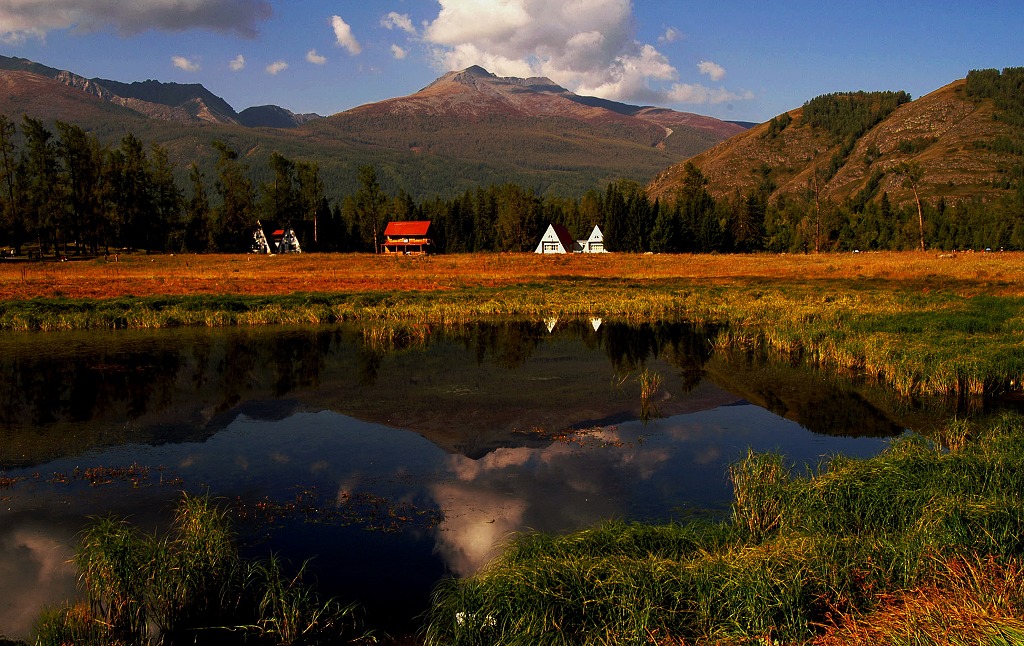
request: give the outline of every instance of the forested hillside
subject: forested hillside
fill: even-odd
[[[759,229],[757,247],[774,251],[916,248],[974,249],[1023,248],[1024,233],[1024,68],[970,71],[968,77],[912,102],[905,92],[857,92],[820,96],[662,173],[647,187],[650,198],[675,202],[696,172],[705,178],[707,192],[718,202],[749,205],[749,224],[736,225],[740,230]]]

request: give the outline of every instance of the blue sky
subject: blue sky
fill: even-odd
[[[296,112],[334,113],[365,103],[414,93],[448,70],[479,64],[502,76],[547,76],[575,92],[643,105],[656,105],[728,119],[763,121],[823,93],[856,90],[906,90],[916,98],[965,75],[970,69],[1024,66],[1024,4],[1021,0],[860,2],[834,3],[806,0],[768,2],[635,0],[382,0],[3,0],[0,4],[0,51],[84,75],[128,82],[149,79],[202,84],[240,110],[254,105],[277,104]]]

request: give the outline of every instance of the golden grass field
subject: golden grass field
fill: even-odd
[[[310,254],[279,256],[235,255],[134,255],[62,262],[0,262],[0,300],[55,296],[99,299],[130,295],[247,294],[276,295],[300,292],[355,293],[373,291],[413,291],[454,290],[470,287],[499,287],[568,279],[609,279],[632,282],[729,285],[758,283],[803,284],[855,284],[862,281],[877,289],[894,288],[952,292],[963,297],[980,293],[1003,296],[1024,296],[1024,253],[887,252],[808,255],[644,255],[620,254],[556,256],[529,254],[480,254],[403,258],[356,254]]]

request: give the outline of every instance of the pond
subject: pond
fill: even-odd
[[[731,497],[726,467],[751,449],[782,452],[797,469],[815,465],[826,455],[873,456],[909,426],[929,423],[930,410],[899,399],[878,385],[747,355],[713,351],[714,331],[680,324],[632,326],[595,320],[480,324],[442,332],[419,330],[414,340],[370,341],[390,337],[347,327],[8,335],[0,341],[0,578],[9,594],[0,599],[0,634],[25,639],[40,609],[76,597],[75,574],[69,562],[78,533],[90,517],[113,513],[152,531],[164,526],[181,491],[208,494],[230,506],[246,556],[280,555],[297,565],[310,558],[320,592],[364,604],[370,625],[395,633],[413,630],[434,586],[442,577],[472,575],[513,531],[567,532],[613,518],[658,522],[728,514]],[[655,386],[643,397],[643,383]]]

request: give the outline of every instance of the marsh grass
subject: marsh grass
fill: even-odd
[[[303,581],[304,566],[290,576],[280,558],[251,562],[240,558],[227,511],[206,498],[184,495],[177,507],[171,527],[165,535],[147,535],[124,520],[108,517],[95,520],[83,533],[75,559],[89,604],[45,612],[37,626],[39,643],[110,644],[216,644],[241,640],[252,644],[320,644],[360,638],[357,608],[322,599]],[[69,634],[80,636],[64,641]]]
[[[86,645],[104,645],[117,643],[109,636],[109,627],[98,621],[87,604],[76,604],[44,610],[36,622],[35,627],[36,639],[34,643],[37,646],[64,646],[81,644]]]
[[[796,280],[767,281],[753,276],[730,279],[729,285],[678,278],[651,279],[609,278],[598,280],[588,276],[550,277],[545,281],[511,282],[497,286],[463,283],[445,289],[419,290],[396,282],[392,288],[355,291],[349,285],[338,291],[274,293],[192,293],[138,297],[123,295],[103,299],[55,296],[0,300],[0,329],[24,331],[179,327],[184,326],[321,325],[349,321],[366,326],[369,338],[385,347],[395,338],[424,338],[431,330],[478,321],[601,318],[620,322],[681,321],[716,326],[715,347],[778,353],[787,358],[860,373],[885,381],[901,394],[984,396],[1019,389],[1024,381],[1024,297],[1017,294],[980,294],[981,282],[951,291],[922,291],[898,281],[862,284],[856,282]]]
[[[436,591],[426,634],[428,644],[630,644],[712,642],[806,643],[824,636],[865,629],[871,621],[879,623],[898,606],[924,617],[927,604],[956,603],[959,596],[974,600],[961,616],[1001,602],[1004,617],[977,632],[1014,642],[1019,634],[1020,560],[1024,555],[1024,476],[1018,468],[1024,458],[1024,418],[1006,414],[964,430],[958,421],[949,434],[966,440],[954,449],[915,435],[899,439],[882,455],[869,459],[832,458],[812,467],[809,475],[793,475],[779,456],[750,453],[730,470],[736,500],[730,522],[677,524],[654,527],[614,522],[565,536],[528,534],[515,538],[497,559],[472,578],[444,582]],[[929,643],[923,630],[901,640],[895,627],[889,643]],[[912,629],[916,620],[912,615],[903,625]]]

